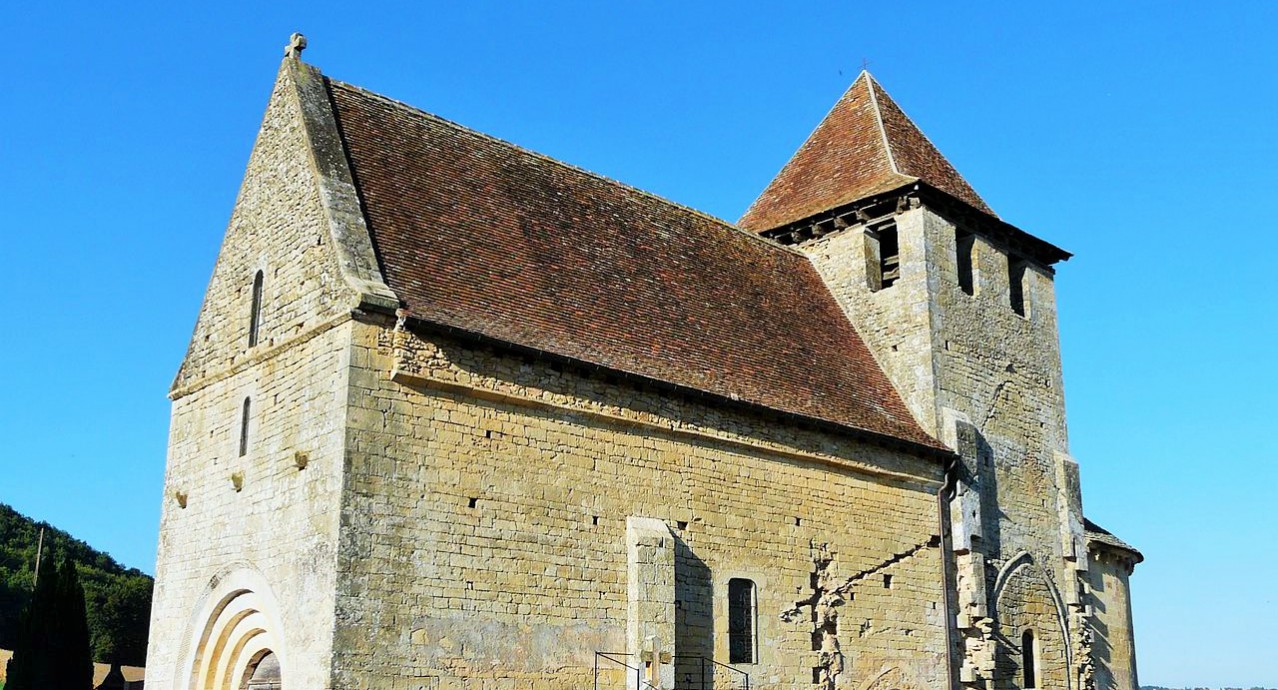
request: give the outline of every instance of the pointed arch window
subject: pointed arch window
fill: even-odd
[[[263,294],[264,274],[260,269],[255,275],[252,286],[248,345],[250,348],[258,345],[260,326],[262,298]]]
[[[1022,661],[1021,666],[1023,678],[1022,687],[1028,690],[1038,688],[1037,667],[1037,652],[1035,636],[1033,630],[1027,629],[1022,633],[1021,648]]]

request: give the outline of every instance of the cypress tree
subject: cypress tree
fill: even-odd
[[[31,597],[23,611],[18,624],[13,655],[8,663],[6,685],[7,690],[36,690],[40,688],[54,688],[53,668],[56,662],[51,658],[51,647],[47,622],[56,598],[59,579],[57,568],[51,564],[45,570],[44,577],[38,580]]]
[[[56,619],[60,624],[55,636],[57,645],[55,654],[59,660],[59,683],[55,687],[70,690],[92,690],[93,667],[84,591],[79,581],[78,572],[74,562],[66,558],[59,569],[59,592]]]
[[[89,640],[84,595],[74,563],[65,558],[59,567],[50,567],[39,581],[19,623],[15,647],[7,668],[6,690],[92,690],[93,665],[90,656]]]

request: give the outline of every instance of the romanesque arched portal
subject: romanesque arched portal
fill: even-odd
[[[194,619],[192,640],[186,662],[190,680],[188,688],[194,690],[280,690],[285,658],[279,634],[279,625],[275,601],[263,579],[254,572],[240,570],[212,580],[208,597]]]

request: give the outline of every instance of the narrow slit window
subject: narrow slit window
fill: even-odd
[[[264,274],[260,270],[255,274],[252,289],[249,330],[249,337],[248,341],[249,347],[253,347],[258,344],[260,325],[262,297],[263,292]]]
[[[956,254],[958,278],[959,285],[963,292],[969,295],[975,295],[975,283],[974,262],[975,238],[973,234],[959,230],[956,234]]]
[[[251,408],[250,398],[246,397],[243,402],[242,409],[242,414],[240,430],[239,456],[243,457],[247,454],[249,447],[249,431]]]
[[[1026,690],[1038,687],[1036,663],[1036,642],[1033,630],[1027,630],[1023,633],[1021,642],[1023,686]]]
[[[891,222],[877,227],[865,229],[865,251],[867,279],[871,291],[877,291],[892,286],[900,276],[899,240],[896,226]]]
[[[1009,301],[1013,311],[1022,316],[1027,316],[1024,284],[1026,271],[1026,262],[1009,255],[1008,262],[1009,292]]]
[[[751,580],[734,578],[728,581],[728,603],[729,663],[756,663],[757,658],[756,620],[757,614],[757,600],[755,583]]]

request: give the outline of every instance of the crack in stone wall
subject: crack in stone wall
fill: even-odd
[[[780,613],[781,620],[790,623],[800,620],[806,607],[810,610],[813,651],[819,652],[818,664],[814,669],[813,684],[822,690],[835,690],[839,675],[844,671],[844,660],[838,637],[838,609],[854,598],[854,586],[868,577],[912,557],[926,548],[937,548],[940,544],[939,536],[933,536],[870,567],[840,580],[830,571],[835,559],[827,543],[809,542],[814,567],[810,576],[811,594]],[[871,623],[867,621],[861,625],[860,635],[865,636]]]

